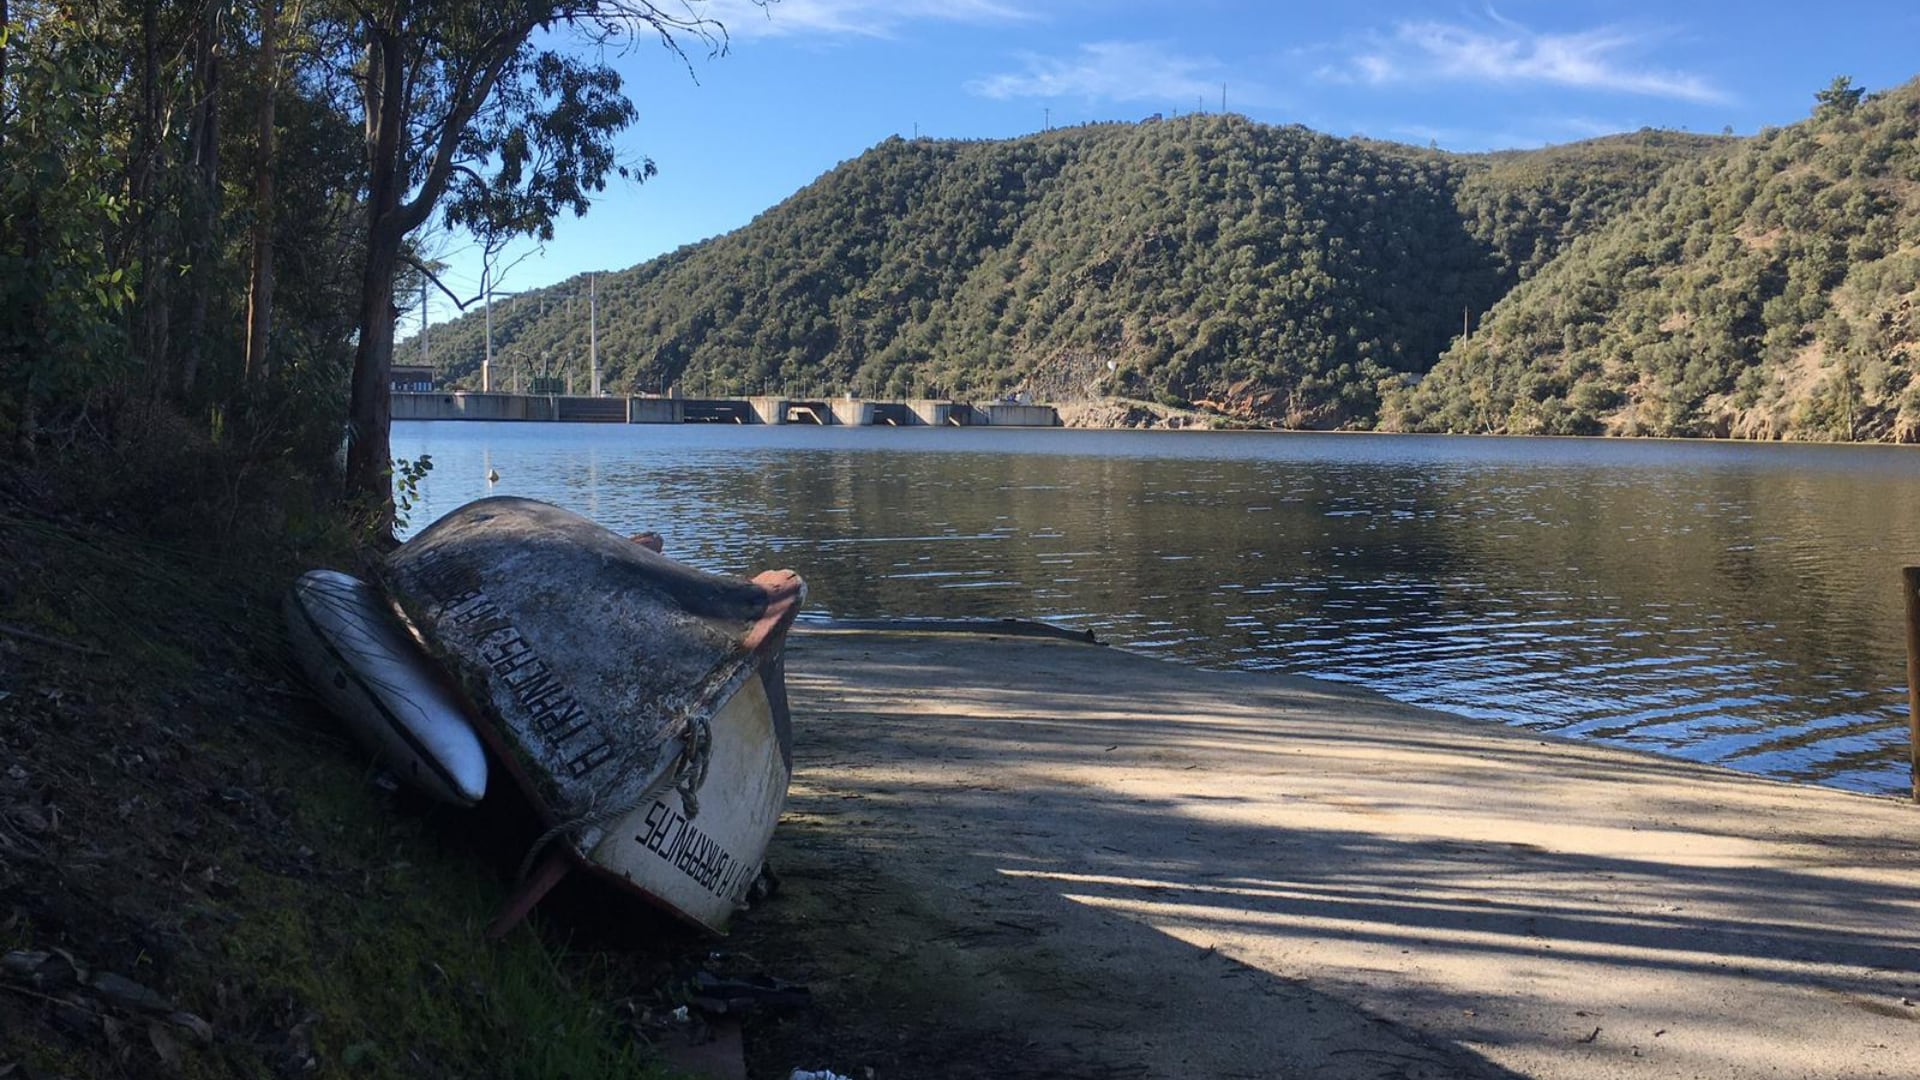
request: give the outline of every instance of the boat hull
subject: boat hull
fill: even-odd
[[[584,856],[597,867],[709,929],[720,931],[745,899],[762,865],[763,855],[783,807],[791,774],[778,749],[769,696],[760,675],[746,682],[712,718],[712,765],[697,794],[698,812],[692,817],[679,790],[670,790],[612,822]]]
[[[474,703],[481,732],[548,830],[544,840],[574,863],[587,867],[700,925],[719,932],[755,877],[784,799],[791,768],[791,743],[781,657],[784,639],[805,591],[797,575],[780,570],[749,581],[699,572],[558,507],[523,499],[490,497],[451,512],[387,557],[382,581],[424,642]],[[497,926],[523,914],[562,870],[543,863]]]
[[[396,619],[382,596],[370,584],[334,570],[315,570],[297,579],[284,604],[291,649],[316,692],[363,746],[407,784],[442,802],[469,807],[483,797],[489,777],[486,753],[456,694],[435,673],[434,665]]]

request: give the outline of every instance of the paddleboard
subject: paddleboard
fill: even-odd
[[[442,802],[469,807],[485,794],[489,767],[482,743],[453,692],[443,683],[432,660],[418,646],[373,585],[334,570],[314,570],[299,577],[286,599],[285,612],[294,655],[320,697],[346,724],[355,737],[402,780]]]

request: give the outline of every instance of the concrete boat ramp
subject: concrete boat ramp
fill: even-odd
[[[740,944],[810,982],[828,1017],[846,1018],[832,1067],[884,1076],[1725,1078],[1920,1077],[1920,811],[1903,802],[1795,785],[1453,717],[1309,680],[1201,671],[1094,646],[1006,637],[797,632],[787,659],[798,749],[792,798],[770,857],[787,882],[781,898],[745,917]]]

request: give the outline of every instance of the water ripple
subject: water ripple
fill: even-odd
[[[532,495],[570,506],[622,531],[659,530],[676,557],[725,573],[792,565],[808,578],[813,609],[849,616],[1030,616],[1091,628],[1121,646],[1205,665],[1295,673],[1366,686],[1410,702],[1494,720],[1730,764],[1767,775],[1890,794],[1907,788],[1899,567],[1920,552],[1920,457],[1901,449],[1283,434],[1162,438],[1122,433],[404,424],[395,425],[395,454],[435,456],[416,523],[488,492]]]

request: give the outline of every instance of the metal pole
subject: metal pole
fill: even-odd
[[[1907,567],[1902,570],[1905,598],[1908,689],[1909,693],[1910,779],[1914,801],[1920,802],[1920,567]]]
[[[591,376],[591,394],[596,397],[600,396],[601,388],[597,356],[597,276],[591,274],[589,278],[590,284],[590,354]]]
[[[482,381],[482,392],[491,392],[492,339],[490,269],[483,269],[483,286],[485,321],[485,353],[483,358]]]

